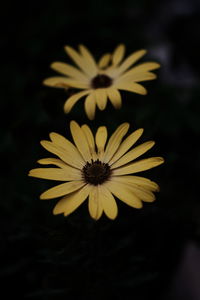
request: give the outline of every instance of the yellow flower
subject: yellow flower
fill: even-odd
[[[57,158],[44,158],[37,162],[43,165],[55,165],[57,168],[37,168],[30,171],[29,176],[66,182],[49,189],[40,195],[40,199],[50,199],[63,196],[54,208],[53,213],[58,214],[62,213],[66,216],[75,210],[89,197],[89,212],[92,218],[99,219],[104,211],[108,218],[115,219],[118,212],[116,201],[114,197],[135,208],[142,208],[142,202],[153,202],[155,199],[154,192],[159,190],[158,184],[146,178],[137,176],[130,175],[156,167],[164,162],[163,157],[153,157],[131,162],[153,147],[154,143],[152,140],[139,145],[130,150],[143,133],[143,129],[139,129],[135,131],[123,140],[129,128],[129,123],[124,123],[118,127],[107,142],[107,128],[104,126],[99,127],[94,138],[90,129],[87,125],[79,126],[75,121],[71,121],[70,128],[74,144],[62,136],[56,133],[50,133],[50,137],[51,141],[41,141],[41,145],[50,152],[59,157]]]
[[[78,100],[86,96],[85,104],[85,110],[87,115],[90,120],[94,119],[96,106],[97,105],[100,110],[104,110],[107,104],[107,100],[108,98],[116,109],[121,108],[121,96],[119,90],[124,90],[143,95],[147,94],[147,90],[137,82],[156,79],[156,75],[150,71],[154,70],[160,67],[159,63],[151,62],[147,62],[131,67],[135,63],[146,54],[146,50],[140,50],[133,53],[124,60],[125,48],[124,44],[120,44],[115,50],[112,56],[108,53],[102,56],[97,64],[92,55],[86,47],[82,45],[79,45],[80,53],[68,46],[65,47],[65,50],[70,57],[75,63],[77,67],[72,66],[68,64],[60,62],[53,62],[50,68],[66,76],[60,76],[48,78],[42,82],[46,85],[51,87],[66,88],[74,88],[82,90],[68,98],[64,105],[64,112],[69,113]]]

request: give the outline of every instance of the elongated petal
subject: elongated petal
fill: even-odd
[[[53,76],[55,77],[50,77],[45,79],[44,81],[43,79],[43,84],[47,86],[58,88],[68,88],[70,87],[67,81],[67,78],[63,76],[64,77],[58,76]]]
[[[133,64],[146,54],[147,51],[143,49],[141,50],[139,50],[133,53],[125,59],[123,63],[120,66],[118,70],[118,75],[120,72],[120,74],[126,70]]]
[[[109,53],[107,53],[103,55],[100,59],[98,63],[98,67],[101,69],[102,69],[108,66],[109,63],[111,59],[111,54]]]
[[[112,168],[117,168],[128,163],[133,160],[137,158],[148,151],[150,149],[154,146],[155,142],[153,141],[148,141],[136,147],[127,153],[123,156],[116,162],[112,165]]]
[[[134,70],[130,71],[129,71],[117,79],[115,80],[115,84],[120,84],[128,82],[130,83],[135,82],[145,81],[152,80],[156,79],[157,77],[154,73],[148,72],[134,72]]]
[[[91,78],[95,75],[91,74],[91,70],[86,59],[71,47],[66,45],[65,50],[67,53],[71,58],[83,72],[89,76],[89,78]]]
[[[160,68],[160,64],[155,62],[146,62],[142,63],[134,67],[130,70],[130,73],[133,69],[134,72],[146,72],[154,70]]]
[[[82,91],[73,95],[67,99],[64,105],[64,109],[65,113],[69,113],[73,107],[77,102],[78,101],[84,96],[89,94],[92,91],[88,90],[85,90],[87,91]]]
[[[112,57],[112,64],[116,66],[117,65],[121,62],[124,56],[125,52],[125,46],[122,44],[120,44],[115,50]]]
[[[136,196],[141,200],[144,202],[154,202],[156,199],[155,195],[149,190],[145,189],[146,188],[136,186],[132,186],[133,191]]]
[[[133,182],[135,181],[133,180],[128,180],[126,181],[122,176],[114,177],[112,179],[113,182],[116,182],[116,184],[121,183],[125,185],[123,186],[127,186],[130,190],[131,189],[134,194],[141,200],[145,202],[152,202],[156,200],[155,196],[149,188],[145,188],[144,186],[139,186]],[[127,177],[129,176],[124,176]],[[129,177],[131,177],[130,175]]]
[[[64,197],[58,202],[53,211],[53,212],[56,216],[56,214],[64,213],[65,217],[66,216],[70,214],[75,210],[85,201],[89,194],[91,187],[90,185],[85,185],[84,187],[75,192]]]
[[[79,48],[82,55],[84,59],[86,64],[87,64],[87,68],[89,72],[90,76],[96,76],[97,74],[97,69],[98,71],[97,65],[92,55],[88,49],[83,45],[79,45]]]
[[[61,184],[49,189],[40,195],[40,199],[44,200],[47,199],[51,199],[63,196],[71,193],[79,189],[85,185],[85,182],[81,180],[82,181],[72,181]]]
[[[116,77],[118,76],[128,69],[132,65],[142,57],[146,54],[147,51],[145,50],[141,50],[137,51],[133,53],[124,60],[120,66],[116,69],[111,70],[111,74],[109,75],[114,75]]]
[[[86,113],[89,119],[92,120],[93,120],[95,116],[96,102],[94,92],[93,92],[87,96],[84,104]]]
[[[64,149],[53,143],[49,141],[41,141],[41,145],[47,150],[52,153],[58,156],[58,157],[69,165],[76,168],[81,169],[84,165],[84,160],[82,159],[83,160],[73,159],[77,156],[75,156],[75,152],[67,151],[67,149]]]
[[[81,128],[83,131],[85,135],[88,142],[89,147],[93,150],[91,151],[95,151],[95,143],[93,134],[91,130],[88,125],[85,124],[81,126]]]
[[[81,127],[81,128],[83,131],[86,137],[90,151],[91,156],[93,159],[94,160],[98,159],[97,158],[95,147],[95,142],[93,134],[90,128],[86,124],[82,126]]]
[[[137,141],[141,136],[144,130],[141,128],[135,131],[126,138],[121,144],[117,151],[114,155],[112,159],[110,160],[109,164],[111,165],[115,162],[121,157],[123,156],[123,154],[127,152]]]
[[[106,89],[107,94],[111,102],[115,109],[120,109],[122,104],[121,96],[118,90],[114,88],[110,88]]]
[[[70,79],[66,77],[61,77],[62,76],[58,77],[51,77],[44,80],[43,83],[45,85],[58,88],[67,88],[72,87],[80,89],[88,89],[89,85],[87,82],[84,82],[80,80],[76,79]]]
[[[108,163],[113,156],[117,150],[124,136],[127,132],[129,128],[129,124],[127,123],[122,123],[124,124],[120,125],[112,135],[108,142],[105,152],[105,154],[103,160],[106,163]]]
[[[122,82],[121,84],[120,80],[118,83],[114,84],[114,87],[121,90],[124,90],[136,93],[138,94],[145,95],[147,94],[147,90],[141,85],[135,82]]]
[[[142,203],[140,199],[134,194],[130,187],[129,187],[125,184],[118,182],[108,181],[105,185],[111,193],[115,196],[120,200],[127,204],[127,205],[131,206],[135,208],[142,208]]]
[[[74,142],[76,145],[78,149],[85,161],[86,163],[87,161],[89,162],[91,161],[91,157],[89,147],[87,141],[87,140],[84,133],[81,129],[79,125],[74,121],[71,121],[70,124],[70,128],[71,132]]]
[[[79,166],[80,169],[84,163],[84,161],[77,148],[71,142],[61,135],[57,133],[53,132],[49,135],[53,143],[63,149],[63,150],[66,154],[70,160],[75,160],[76,162],[76,166]],[[70,164],[71,166],[71,163]]]
[[[102,185],[98,186],[100,198],[102,203],[103,209],[108,218],[113,219],[115,219],[117,217],[118,211],[117,205],[115,199],[111,193],[105,185]]]
[[[88,77],[86,75],[76,68],[68,64],[61,62],[54,62],[51,64],[51,68],[56,71],[62,74],[67,76],[72,77],[75,79],[81,80],[82,81],[86,83],[88,83]]]
[[[66,181],[80,179],[70,172],[67,172],[66,170],[58,168],[36,168],[31,170],[30,171],[28,175],[30,175],[29,176],[38,178],[45,179],[61,181]]]
[[[152,157],[146,159],[140,160],[136,162],[128,164],[127,166],[117,168],[119,169],[113,169],[113,175],[117,176],[122,175],[130,174],[139,172],[147,170],[157,166],[163,163],[164,161],[165,160],[161,157]]]
[[[107,128],[104,126],[100,126],[102,127],[99,127],[96,133],[95,139],[98,151],[99,154],[103,152],[104,152],[105,145],[107,140]]]
[[[89,87],[89,82],[83,82],[82,80],[74,79],[66,79],[65,82],[69,87],[80,89],[88,89]]]
[[[117,181],[119,182],[137,185],[146,189],[151,190],[149,191],[154,191],[158,192],[159,191],[159,187],[158,184],[146,178],[138,176],[128,176],[122,175],[124,176],[113,176],[112,179],[113,181]]]
[[[71,166],[67,164],[63,161],[59,159],[53,158],[46,158],[38,160],[38,164],[39,163],[43,165],[48,165],[50,164],[55,165],[63,169],[69,174],[71,175],[70,180],[80,180],[82,179],[81,170],[78,170],[78,169]]]
[[[89,205],[88,203],[89,212],[92,218],[96,220],[98,220],[101,216],[103,212],[103,209],[101,201],[101,194],[100,196],[98,186],[91,186],[91,188],[89,196]]]
[[[98,89],[97,89],[94,91],[97,105],[100,110],[104,110],[106,106],[107,102],[107,97],[105,89],[101,88],[100,88]]]
[[[39,164],[46,165],[55,165],[61,168],[69,167],[70,166],[66,164],[66,163],[59,159],[55,158],[44,158],[42,159],[41,159],[37,161]]]

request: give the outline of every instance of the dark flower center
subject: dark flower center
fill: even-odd
[[[111,174],[111,170],[109,165],[107,163],[103,163],[99,160],[93,161],[93,159],[91,163],[87,162],[82,171],[83,172],[83,176],[86,182],[95,185],[101,184],[104,182],[109,178]]]
[[[98,75],[92,79],[92,80],[91,84],[92,88],[96,89],[99,88],[105,88],[111,86],[112,82],[112,80],[109,76],[102,74],[100,74]]]

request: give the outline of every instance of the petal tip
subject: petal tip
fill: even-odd
[[[145,89],[141,92],[141,95],[147,95],[148,93],[147,89],[143,88]]]
[[[43,146],[44,148],[44,146],[47,141],[43,140],[40,141],[41,146]]]
[[[47,77],[46,80],[45,78],[42,82],[43,85],[48,86],[49,86]]]
[[[142,135],[144,131],[144,128],[139,128],[138,130]]]
[[[56,66],[57,62],[53,62],[50,64],[50,68],[54,68]]]
[[[70,128],[76,126],[80,127],[79,126],[79,125],[75,120],[71,120],[70,123]]]
[[[30,170],[27,175],[28,176],[32,176],[31,172],[32,173],[31,171],[33,170]]]

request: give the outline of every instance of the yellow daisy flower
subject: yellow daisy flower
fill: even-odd
[[[50,137],[51,141],[41,141],[41,145],[50,152],[59,157],[39,159],[38,163],[44,165],[55,165],[57,168],[39,168],[33,169],[29,172],[29,176],[46,179],[61,181],[65,182],[46,191],[40,195],[40,199],[50,199],[63,196],[54,208],[53,213],[58,214],[62,213],[66,216],[75,210],[89,197],[89,211],[92,218],[99,219],[103,212],[111,219],[115,219],[118,212],[116,201],[114,196],[129,205],[135,208],[142,208],[142,202],[153,202],[155,199],[153,192],[158,191],[159,187],[156,183],[143,177],[130,175],[156,167],[164,162],[163,157],[153,157],[131,162],[153,147],[154,143],[153,141],[146,142],[130,150],[143,133],[143,129],[139,129],[135,131],[123,140],[129,128],[129,123],[124,123],[118,127],[107,142],[107,130],[105,126],[99,127],[94,138],[90,129],[87,125],[79,126],[75,121],[71,121],[70,128],[74,144],[62,136],[56,133],[50,133]]]
[[[47,86],[61,88],[74,88],[82,90],[68,98],[64,105],[64,112],[69,113],[78,100],[86,96],[85,103],[85,110],[87,115],[90,120],[94,119],[96,106],[101,110],[104,110],[107,104],[107,99],[109,99],[115,108],[120,109],[122,102],[119,90],[124,90],[143,95],[147,94],[147,90],[141,85],[138,82],[156,79],[156,75],[150,71],[160,68],[160,65],[155,62],[147,62],[131,67],[135,63],[146,54],[146,50],[140,50],[133,53],[125,59],[123,60],[125,52],[125,46],[121,43],[115,50],[112,56],[108,53],[102,56],[97,64],[92,55],[86,47],[82,45],[79,45],[79,52],[68,46],[65,47],[65,50],[70,57],[75,63],[77,67],[72,66],[68,64],[60,62],[55,62],[50,65],[52,69],[64,75],[65,76],[58,76],[45,79],[43,83]]]

